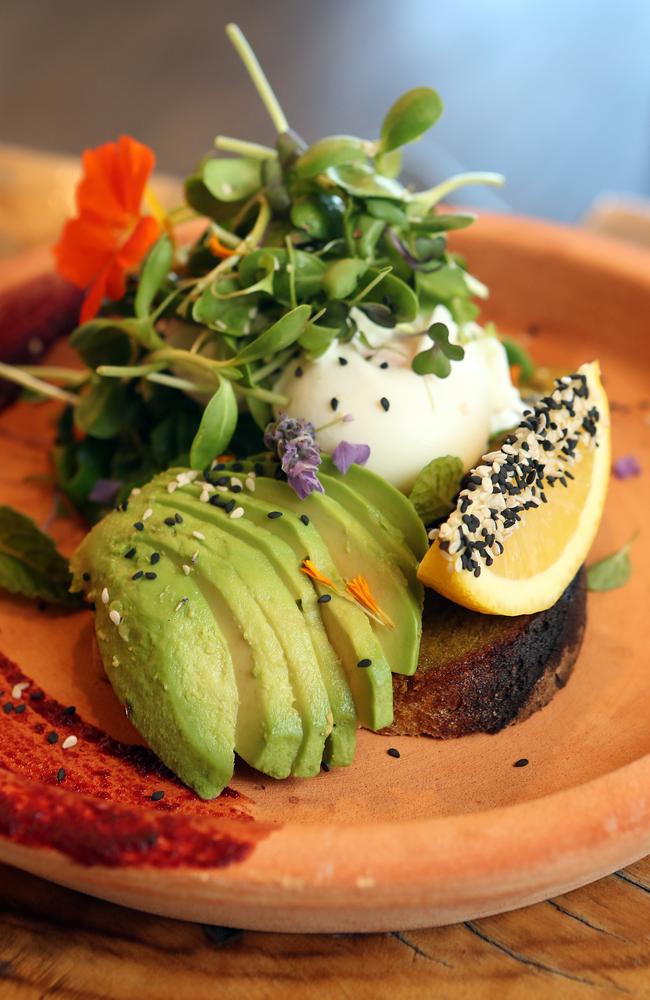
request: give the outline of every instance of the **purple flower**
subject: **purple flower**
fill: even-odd
[[[320,448],[315,438],[315,429],[313,424],[303,419],[292,418],[281,414],[280,419],[267,425],[264,437],[266,446],[277,453],[280,459],[282,469],[287,476],[288,482],[300,499],[304,499],[314,491],[323,493],[324,489],[317,476],[317,472],[321,462]]]
[[[344,475],[352,464],[365,465],[370,455],[370,447],[365,444],[352,444],[342,440],[336,447],[332,454],[332,460],[337,469]]]
[[[122,481],[107,479],[98,479],[95,483],[88,497],[91,502],[103,504],[109,504],[114,498],[123,485]]]
[[[624,456],[615,461],[613,465],[613,472],[616,477],[623,480],[632,477],[637,476],[641,474],[641,467],[635,456]]]

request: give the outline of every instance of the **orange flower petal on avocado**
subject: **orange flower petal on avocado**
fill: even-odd
[[[320,571],[316,565],[308,558],[306,558],[301,565],[301,571],[317,582],[318,582],[335,590],[337,589],[334,583]]]
[[[395,626],[392,620],[382,611],[372,593],[368,582],[365,577],[360,575],[346,582],[346,589],[348,593],[352,595],[356,602],[376,616],[385,624],[392,628]]]
[[[118,141],[85,151],[82,158],[83,175],[76,192],[78,216],[65,224],[54,252],[59,273],[74,284],[87,290],[80,317],[83,323],[95,316],[104,298],[116,300],[124,296],[127,274],[136,269],[161,232],[161,222],[141,209],[147,182],[154,167],[155,157],[150,149],[128,136],[122,136]]]

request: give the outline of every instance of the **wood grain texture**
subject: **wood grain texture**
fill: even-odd
[[[62,889],[15,870],[0,867],[0,997],[21,1000],[162,1000],[172,996],[177,1000],[247,1000],[282,997],[310,1000],[334,997],[374,1000],[383,997],[525,997],[529,998],[650,997],[650,860],[643,861],[598,883],[520,911],[444,928],[373,935],[315,935],[263,934],[186,923],[145,915]]]

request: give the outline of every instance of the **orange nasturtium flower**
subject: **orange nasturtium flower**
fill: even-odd
[[[390,618],[382,611],[372,593],[367,579],[360,575],[346,582],[346,589],[358,603],[372,614],[379,618],[381,622],[389,627],[393,628],[394,624]]]
[[[212,235],[208,241],[208,247],[213,255],[221,259],[224,259],[234,255],[236,252],[235,250],[227,247],[221,243],[216,235]]]
[[[301,571],[315,581],[332,588],[336,591],[337,589],[335,584],[318,569],[311,559],[305,558],[301,565]]]
[[[146,213],[142,206],[146,186],[155,164],[155,156],[151,149],[128,136],[121,136],[119,140],[85,151],[82,158],[83,174],[76,191],[77,217],[67,221],[54,251],[59,273],[78,287],[86,289],[80,319],[85,322],[95,316],[104,298],[119,300],[125,293],[127,273],[136,269],[161,232],[162,220]]]

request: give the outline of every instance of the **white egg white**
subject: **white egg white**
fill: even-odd
[[[490,435],[517,424],[524,408],[517,389],[512,385],[505,350],[497,338],[471,323],[463,329],[464,359],[452,363],[451,373],[444,380],[434,375],[417,375],[410,366],[414,356],[432,345],[425,333],[417,334],[404,327],[389,332],[374,325],[361,315],[356,317],[364,332],[345,345],[336,341],[324,355],[313,361],[298,359],[286,367],[273,389],[289,398],[288,406],[278,408],[292,416],[309,419],[318,430],[317,437],[323,450],[330,453],[341,440],[370,445],[368,467],[407,493],[421,469],[433,459],[445,455],[458,456],[466,469],[471,468],[486,449]],[[429,322],[443,321],[450,328],[450,341],[460,342],[458,330],[445,307],[437,307]],[[336,420],[350,414],[352,421]]]

